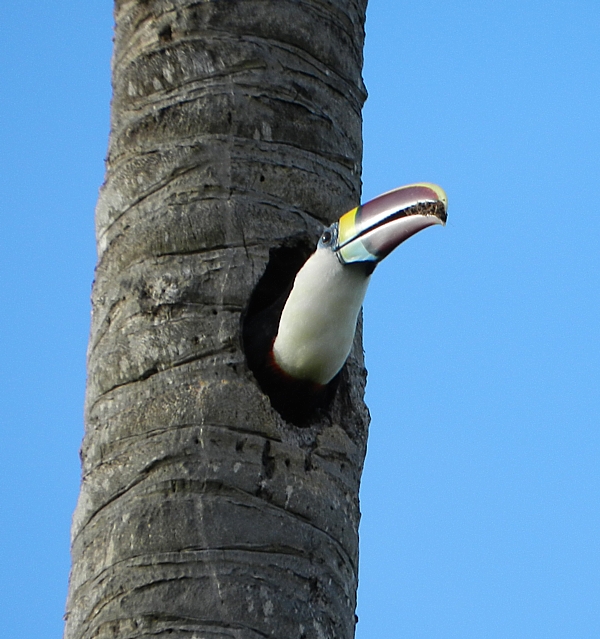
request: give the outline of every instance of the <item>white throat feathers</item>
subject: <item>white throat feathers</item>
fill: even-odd
[[[358,317],[370,279],[363,269],[342,265],[332,249],[320,247],[307,261],[297,275],[293,287],[283,310],[273,349],[275,361],[284,372],[297,379],[305,380],[324,385],[331,381],[343,366],[351,350]]]

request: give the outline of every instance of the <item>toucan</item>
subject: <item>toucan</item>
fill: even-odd
[[[430,183],[418,183],[397,188],[349,211],[322,232],[316,248],[297,273],[292,283],[267,307],[246,317],[243,328],[243,343],[249,367],[274,408],[288,421],[303,425],[319,410],[327,406],[335,391],[340,372],[351,350],[359,314],[371,276],[377,264],[408,238],[427,227],[445,223],[447,216],[447,197],[442,188]]]

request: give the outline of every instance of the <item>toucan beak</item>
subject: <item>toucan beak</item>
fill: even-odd
[[[438,224],[445,225],[447,217],[447,196],[439,186],[428,183],[417,183],[392,190],[346,213],[339,219],[336,252],[341,263],[366,262],[379,262],[408,238],[425,228]]]

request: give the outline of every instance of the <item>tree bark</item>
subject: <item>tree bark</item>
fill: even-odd
[[[298,639],[349,638],[354,635],[359,523],[358,490],[366,444],[368,414],[363,402],[365,377],[359,333],[331,407],[303,428],[286,422],[272,407],[247,368],[240,337],[241,321],[252,292],[269,262],[270,250],[283,245],[315,245],[321,228],[360,201],[363,23],[367,0],[117,0],[111,125],[107,169],[96,212],[99,257],[93,291],[82,465],[83,479],[72,527],[72,569],[67,606],[65,639],[166,637],[175,638]]]

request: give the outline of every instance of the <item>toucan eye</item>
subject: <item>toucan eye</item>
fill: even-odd
[[[326,230],[323,234],[321,239],[323,244],[328,244],[330,243],[332,238],[332,234],[330,230]]]

